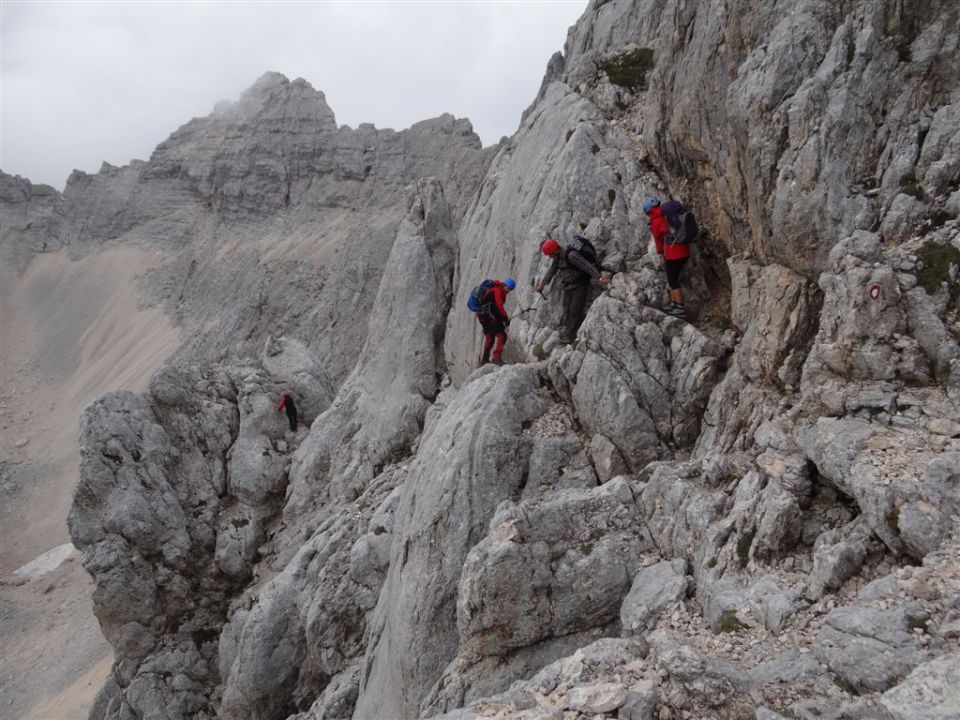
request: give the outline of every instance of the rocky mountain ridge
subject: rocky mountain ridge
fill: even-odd
[[[94,606],[117,659],[90,717],[402,718],[947,718],[960,712],[954,677],[960,668],[960,317],[956,277],[960,262],[960,96],[956,79],[960,15],[948,1],[921,10],[893,1],[755,3],[749,13],[733,13],[725,3],[591,2],[513,137],[484,151],[461,121],[440,119],[401,133],[337,130],[327,105],[303,84],[267,75],[238,103],[178,130],[145,167],[100,173],[85,197],[124,199],[112,216],[93,203],[97,232],[73,234],[67,200],[2,177],[4,206],[24,222],[4,236],[4,247],[89,249],[87,238],[155,243],[154,226],[167,251],[192,238],[147,287],[187,324],[216,323],[154,379],[147,395],[110,394],[84,412],[81,480],[70,517],[71,533],[97,583]],[[558,345],[559,294],[535,296],[539,238],[576,232],[595,236],[615,279],[593,303],[575,344]],[[664,284],[639,207],[644,197],[671,192],[689,200],[709,233],[686,275],[696,321],[687,323],[657,311]],[[508,366],[476,368],[477,328],[460,303],[479,277],[517,276]],[[199,233],[171,215],[150,216],[134,188],[163,186],[167,211],[208,203]],[[286,434],[274,400],[282,387],[293,387],[308,409],[309,430]],[[274,291],[278,269],[320,260],[337,248],[336,271],[313,286],[309,267]],[[382,135],[383,171],[371,172],[354,142]],[[258,286],[257,310],[230,302]],[[289,106],[308,105],[291,138]]]
[[[162,305],[186,330],[191,339],[179,353],[184,360],[234,358],[257,352],[267,336],[286,334],[308,344],[338,381],[347,375],[355,358],[332,348],[358,348],[363,342],[362,332],[405,205],[407,186],[421,178],[434,176],[444,182],[446,196],[456,212],[462,212],[494,151],[483,149],[469,122],[446,115],[399,132],[366,126],[338,128],[323,95],[303,80],[290,81],[277,73],[266,73],[236,103],[221,103],[210,116],[190,121],[157,147],[150,159],[119,168],[105,165],[95,176],[75,171],[63,192],[0,174],[0,201],[4,216],[4,262],[21,268],[33,253],[64,249],[76,258],[116,243],[135,245],[166,256],[167,262],[142,284],[143,302]]]

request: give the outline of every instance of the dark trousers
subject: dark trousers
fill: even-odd
[[[683,258],[674,260],[665,260],[664,262],[669,288],[675,290],[680,288],[680,273],[688,258]]]
[[[496,362],[500,362],[502,357],[503,348],[507,339],[506,329],[502,319],[481,315],[480,320],[484,335],[483,353],[481,360],[481,364],[485,364],[491,361]]]
[[[293,412],[287,411],[287,416],[290,430],[293,432],[297,432],[297,415],[296,411]]]
[[[585,317],[585,311],[590,289],[588,284],[564,288],[563,296],[562,341],[571,342],[576,338],[577,332]]]

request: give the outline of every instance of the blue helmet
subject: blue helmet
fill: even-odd
[[[652,208],[660,205],[660,201],[655,198],[647,198],[643,203],[642,207],[644,214],[648,214]]]
[[[516,285],[516,282],[514,278],[508,278],[503,281],[503,283],[507,288],[507,289],[511,291],[515,289]]]

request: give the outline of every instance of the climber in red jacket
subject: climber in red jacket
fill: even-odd
[[[295,433],[297,429],[298,413],[293,398],[287,390],[282,392],[282,397],[278,406],[278,413],[285,410],[289,424],[290,431]]]
[[[685,243],[672,244],[666,241],[669,230],[669,223],[663,211],[659,199],[649,198],[643,202],[643,211],[650,219],[650,231],[653,236],[657,251],[664,259],[664,266],[667,277],[669,292],[669,301],[661,308],[663,312],[676,317],[685,317],[686,313],[680,281],[680,273],[691,253],[689,244]]]
[[[516,286],[516,282],[512,277],[502,281],[494,281],[491,287],[487,289],[481,299],[482,306],[480,311],[476,313],[484,334],[483,354],[481,360],[481,366],[490,362],[502,366],[502,356],[503,348],[507,339],[506,329],[511,323],[505,308],[506,297]]]

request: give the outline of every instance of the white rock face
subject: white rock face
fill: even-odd
[[[20,578],[36,578],[53,571],[62,564],[65,560],[76,552],[76,548],[70,543],[65,543],[46,551],[36,558],[13,571],[14,575]]]
[[[236,102],[182,127],[146,162],[73,177],[63,195],[0,175],[4,256],[20,264],[42,251],[95,252],[105,241],[141,243],[172,255],[145,283],[146,301],[163,302],[194,338],[143,396],[111,393],[84,413],[82,477],[70,521],[71,535],[97,585],[94,605],[117,659],[92,718],[559,718],[594,715],[636,718],[856,717],[948,717],[960,626],[960,306],[960,223],[949,214],[960,177],[960,12],[955,4],[760,2],[734,12],[722,3],[596,1],[573,28],[514,137],[485,151],[466,122],[444,116],[401,132],[338,128],[321,92],[269,73]],[[577,231],[594,238],[613,282],[595,293],[575,342],[559,345],[560,288],[535,295],[532,282],[546,268],[537,244],[547,233],[564,240]],[[694,209],[705,233],[683,275],[690,322],[659,312],[665,286],[641,208],[644,197],[672,194]],[[507,367],[476,368],[479,327],[463,301],[479,279],[515,276]],[[284,388],[292,389],[310,426],[290,435],[275,404]]]

